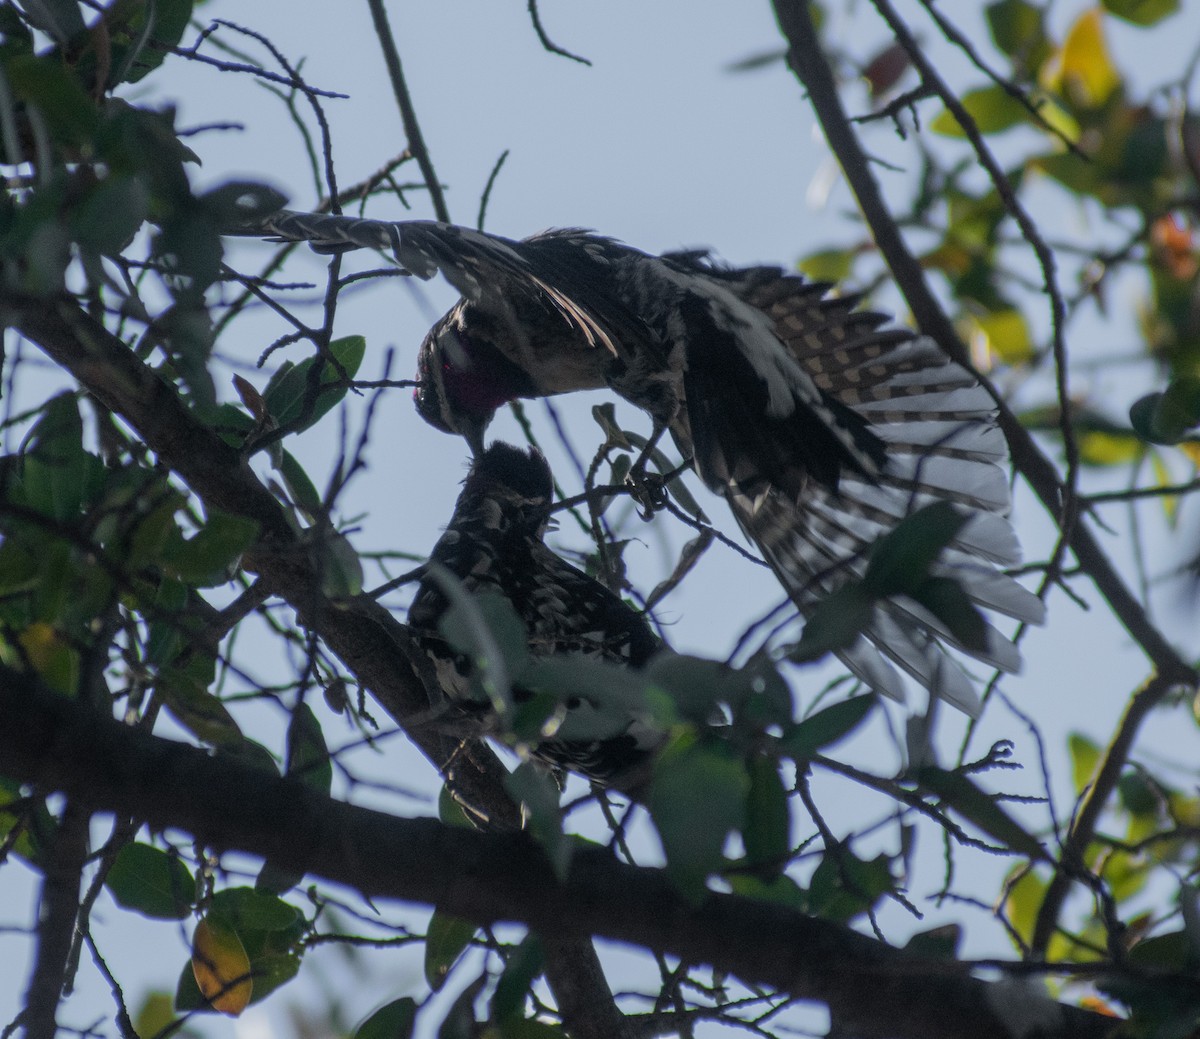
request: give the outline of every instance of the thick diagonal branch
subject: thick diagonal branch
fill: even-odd
[[[777,17],[789,45],[788,62],[805,88],[828,141],[843,170],[875,240],[923,332],[935,339],[948,355],[969,367],[968,351],[926,281],[924,271],[907,246],[889,210],[842,104],[828,63],[820,47],[807,0],[773,0]],[[1036,947],[1042,949],[1053,931],[1077,866],[1093,836],[1102,806],[1109,800],[1140,725],[1154,705],[1176,686],[1195,687],[1198,675],[1151,621],[1144,607],[1128,587],[1082,517],[1075,517],[1063,532],[1081,570],[1089,576],[1111,610],[1152,663],[1156,675],[1135,696],[1095,776],[1085,812],[1078,812],[1064,845],[1062,860],[1066,867],[1052,880],[1039,915]],[[1003,399],[992,389],[999,411],[999,422],[1007,439],[1015,466],[1057,523],[1063,513],[1063,488],[1058,471]]]
[[[444,826],[432,819],[402,819],[324,798],[295,778],[283,778],[223,755],[156,737],[48,690],[26,676],[0,666],[0,773],[81,799],[90,809],[136,815],[153,828],[181,828],[211,847],[263,856],[290,871],[310,873],[347,885],[372,899],[384,897],[423,903],[480,923],[519,921],[552,938],[597,934],[731,972],[749,983],[768,985],[799,998],[825,1002],[848,1031],[865,1039],[1009,1039],[1016,1033],[1068,1039],[1102,1039],[1120,1022],[1021,991],[1020,1027],[1005,1014],[1011,1000],[1002,986],[975,979],[964,965],[913,956],[846,928],[773,904],[730,895],[710,895],[699,906],[682,900],[662,871],[626,865],[599,848],[577,848],[566,879],[559,879],[538,847],[525,834],[480,832]]]
[[[421,673],[425,660],[405,628],[371,598],[334,603],[321,593],[318,567],[287,521],[283,508],[236,451],[193,417],[172,387],[160,379],[119,340],[66,299],[50,305],[40,299],[17,311],[16,327],[114,412],[124,417],[150,447],[208,506],[256,520],[262,536],[245,560],[246,567],[255,571],[296,610],[304,625],[314,629],[440,771],[481,824],[506,831],[520,828],[520,812],[502,787],[503,768],[486,745],[474,740],[464,747],[462,740],[427,723],[431,704]],[[588,938],[556,942],[557,957],[546,970],[566,1021],[582,1039],[597,1036],[620,1038],[626,1025],[610,994],[598,958]]]

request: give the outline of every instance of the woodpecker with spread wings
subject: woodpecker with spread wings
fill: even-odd
[[[930,341],[816,284],[774,267],[724,268],[699,251],[653,256],[599,235],[576,229],[546,231],[520,241],[431,221],[390,222],[282,211],[237,232],[309,243],[324,253],[364,247],[388,250],[406,271],[425,279],[440,271],[464,297],[428,333],[419,350],[417,408],[433,426],[464,436],[479,456],[485,430],[496,410],[507,402],[606,386],[651,415],[655,437],[667,431],[709,488],[725,497],[743,531],[754,541],[802,614],[809,615],[827,595],[865,573],[871,544],[918,508],[935,502],[952,502],[969,518],[929,571],[931,576],[955,578],[976,606],[1028,623],[1042,620],[1043,603],[998,568],[1016,563],[1020,552],[1008,515],[1007,446],[995,422],[995,404],[973,376]],[[937,696],[974,715],[980,705],[974,684],[948,646],[1001,670],[1016,671],[1021,661],[1013,643],[990,625],[966,647],[946,623],[909,596],[895,595],[874,602],[860,636],[838,654],[855,675],[880,693],[904,700],[904,671]]]
[[[605,586],[559,557],[544,543],[553,491],[551,472],[541,453],[496,441],[473,461],[450,522],[429,558],[472,596],[494,591],[507,599],[524,625],[532,658],[573,654],[639,669],[663,647],[643,615]],[[567,699],[553,733],[531,748],[539,758],[578,773],[604,786],[631,788],[647,777],[652,752],[667,738],[664,729],[630,711],[627,699],[601,700],[586,693]],[[450,702],[484,719],[491,713],[472,685],[473,663],[451,646],[438,627],[453,603],[443,580],[430,573],[422,580],[409,611],[409,621],[433,664],[441,688]],[[518,703],[529,696],[518,680],[512,694]]]

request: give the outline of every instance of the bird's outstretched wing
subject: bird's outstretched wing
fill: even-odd
[[[831,591],[865,572],[871,545],[919,508],[937,502],[951,502],[970,517],[931,570],[931,575],[955,578],[975,605],[1027,623],[1040,623],[1045,613],[1042,601],[998,569],[1019,562],[1019,545],[1008,520],[1007,445],[995,422],[996,406],[988,393],[966,369],[949,359],[930,339],[889,324],[883,315],[855,309],[856,299],[827,296],[828,287],[768,267],[737,270],[716,269],[693,254],[678,261],[692,264],[697,274],[720,280],[771,320],[776,334],[821,390],[860,417],[887,448],[881,471],[870,480],[855,472],[844,473],[835,493],[828,485],[814,484],[797,500],[775,492],[756,497],[731,483],[725,493],[740,525],[759,547],[802,612],[809,613]],[[962,648],[947,626],[910,598],[895,596],[876,604],[861,637],[840,655],[853,672],[877,690],[902,700],[904,684],[895,667],[968,713],[977,713],[979,702],[975,684],[945,647]],[[989,623],[983,644],[964,651],[990,666],[1013,672],[1021,665],[1017,648]]]
[[[576,229],[554,230],[518,241],[452,224],[423,220],[393,222],[339,215],[281,210],[229,232],[277,241],[306,242],[317,252],[331,254],[362,248],[387,251],[404,271],[425,281],[440,272],[467,300],[511,317],[509,334],[524,335],[527,331],[513,297],[526,297],[538,306],[550,308],[589,345],[601,347],[616,356],[618,337],[608,324],[620,324],[626,313],[616,307],[591,307],[581,302],[589,297],[584,292],[565,290],[559,283],[585,255],[583,242],[592,243],[598,248],[608,241]],[[552,280],[545,277],[546,271],[555,272]]]

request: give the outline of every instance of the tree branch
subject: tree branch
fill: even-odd
[[[258,546],[246,555],[244,566],[261,574],[260,583],[284,596],[306,626],[315,630],[439,770],[478,823],[499,830],[519,830],[522,815],[503,787],[504,768],[486,744],[445,733],[430,723],[435,713],[423,678],[424,656],[413,644],[406,628],[369,596],[333,603],[320,592],[319,576],[306,549],[288,523],[280,502],[264,487],[238,453],[192,416],[173,389],[140,362],[123,343],[66,300],[51,306],[39,300],[21,311],[15,325],[110,409],[125,418],[157,455],[190,486],[206,505],[256,520],[262,532]],[[561,1010],[582,1039],[592,1036],[621,1037],[626,1027],[604,978],[600,962],[588,939],[560,941],[548,952],[546,974]]]
[[[788,63],[806,89],[830,146],[839,161],[875,239],[921,330],[932,337],[950,357],[970,368],[969,356],[951,321],[930,290],[921,267],[908,248],[890,212],[841,103],[830,68],[822,52],[810,15],[808,0],[773,0],[778,21],[789,44]],[[1153,664],[1157,677],[1138,692],[1100,766],[1088,800],[1095,808],[1083,826],[1078,819],[1071,833],[1071,843],[1081,848],[1089,844],[1100,809],[1112,794],[1121,766],[1148,711],[1172,689],[1182,685],[1195,688],[1198,675],[1155,626],[1112,563],[1081,516],[1063,532],[1081,570],[1089,576],[1111,610]],[[979,377],[998,403],[998,421],[1008,441],[1013,463],[1057,523],[1062,515],[1063,487],[1056,468],[987,379]],[[1064,896],[1069,880],[1059,874],[1060,894]],[[1061,899],[1049,907],[1056,921]]]
[[[0,667],[0,770],[15,779],[77,798],[93,810],[135,814],[153,828],[178,827],[218,850],[238,850],[269,859],[289,871],[308,872],[349,886],[371,899],[386,897],[422,903],[482,924],[516,920],[552,938],[596,934],[732,972],[748,983],[771,985],[799,998],[825,1002],[841,1023],[863,1039],[1010,1039],[1015,1034],[1094,1039],[1109,1036],[1120,1021],[1021,992],[1022,1028],[1004,1018],[1011,999],[1003,985],[976,980],[965,965],[911,955],[848,929],[778,905],[714,893],[697,906],[681,899],[662,871],[623,864],[604,849],[578,847],[565,880],[558,879],[540,849],[523,834],[479,832],[444,826],[432,819],[402,819],[324,798],[294,778],[281,778],[236,759],[156,737],[47,690],[26,675]]]
[[[89,814],[81,800],[73,795],[68,797],[45,868],[39,910],[37,953],[27,991],[22,1023],[26,1039],[55,1039],[57,1032],[56,1013],[67,977],[80,903],[80,888],[83,868],[87,858]]]
[[[140,361],[127,346],[69,300],[15,302],[9,317],[13,325],[114,413],[121,415],[146,443],[209,507],[254,520],[259,525],[259,540],[243,559],[244,568],[257,573],[296,610],[303,623],[317,633],[443,774],[461,799],[494,825],[520,827],[519,811],[502,792],[503,767],[486,745],[473,741],[464,751],[462,738],[439,729],[424,678],[426,660],[404,627],[385,609],[366,596],[334,602],[321,592],[320,574],[309,545],[290,526],[283,506],[257,478],[241,454],[194,417],[171,387]]]
[[[436,218],[440,221],[448,223],[450,218],[443,193],[424,140],[403,72],[399,55],[387,16],[383,0],[368,0],[368,5],[400,112],[409,148],[418,163],[432,202]]]

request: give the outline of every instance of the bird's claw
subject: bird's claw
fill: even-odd
[[[635,466],[625,478],[625,484],[631,488],[631,496],[643,521],[649,521],[655,513],[665,508],[668,498],[665,477],[656,473],[647,473],[644,468]]]

